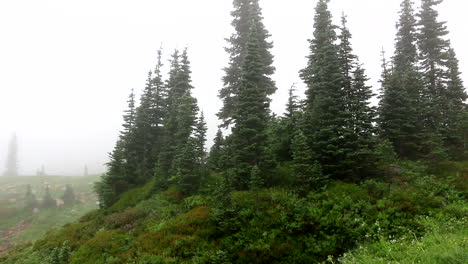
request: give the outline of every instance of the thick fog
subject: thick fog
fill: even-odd
[[[15,131],[18,137],[19,169],[21,174],[34,174],[43,164],[48,174],[81,175],[86,163],[91,174],[104,172],[108,154],[113,147],[122,123],[122,112],[126,107],[127,96],[133,87],[138,93],[143,89],[148,71],[154,67],[157,49],[162,45],[166,56],[176,48],[188,47],[193,73],[194,95],[198,98],[200,107],[207,117],[210,142],[219,124],[215,115],[222,103],[216,96],[221,85],[222,69],[227,65],[226,43],[224,39],[231,34],[231,0],[140,0],[136,1],[110,0],[84,0],[80,1],[48,0],[10,1],[0,1],[0,173],[3,172],[10,137]],[[273,97],[272,110],[281,115],[287,98],[287,89],[295,82],[301,94],[304,88],[297,72],[305,66],[308,53],[308,38],[312,37],[315,0],[262,0],[264,24],[273,36],[275,57],[277,92]],[[370,83],[377,89],[381,70],[380,53],[383,47],[391,56],[400,0],[331,0],[331,7],[337,24],[342,12],[348,15],[349,27],[353,35],[353,46],[371,79]],[[466,32],[468,2],[460,0],[446,0],[439,8],[441,20],[448,21],[449,37],[457,54],[464,80],[468,82],[468,38]]]

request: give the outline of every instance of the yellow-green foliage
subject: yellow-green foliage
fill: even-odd
[[[136,238],[136,245],[139,249],[141,254],[152,254],[159,253],[159,255],[174,257],[180,257],[185,258],[193,256],[199,248],[205,247],[206,243],[203,239],[208,237],[213,232],[210,220],[210,209],[205,206],[201,206],[195,208],[188,212],[180,215],[171,220],[165,221],[153,228],[154,230],[149,232],[145,232]]]
[[[340,263],[347,264],[411,264],[415,263],[434,264],[463,264],[468,263],[468,227],[467,222],[468,218],[459,221],[451,220],[437,223],[437,228],[427,233],[424,237],[420,238],[410,235],[403,238],[393,238],[382,240],[368,245],[346,254],[340,259]]]
[[[104,222],[105,226],[110,229],[112,229],[121,228],[126,230],[130,230],[135,227],[138,223],[138,219],[139,220],[145,217],[145,213],[142,209],[136,208],[130,208],[126,209],[122,212],[112,214],[105,217]]]
[[[161,263],[319,263],[328,259],[336,263],[342,254],[363,245],[363,249],[350,252],[342,259],[348,263],[390,263],[395,259],[401,263],[461,263],[467,259],[462,250],[466,245],[466,218],[468,213],[465,190],[455,187],[465,175],[459,171],[437,177],[425,174],[427,166],[421,163],[402,164],[400,176],[385,181],[369,180],[359,184],[331,182],[323,190],[310,193],[304,198],[287,189],[264,189],[253,191],[238,191],[219,196],[218,192],[198,194],[184,198],[178,186],[174,185],[164,191],[151,195],[153,189],[151,183],[123,194],[113,208],[91,212],[78,222],[50,232],[32,247],[24,247],[11,252],[8,264],[39,263],[37,259],[45,259],[54,249],[60,248],[66,240],[73,251],[69,263],[77,264],[96,263],[125,263],[138,264]],[[439,262],[430,261],[439,258]]]
[[[130,258],[132,256],[127,255],[133,247],[132,239],[124,232],[115,230],[103,230],[96,233],[94,237],[79,247],[79,249],[72,254],[70,264],[108,264],[115,263],[115,264],[126,263],[123,261]]]
[[[136,205],[140,202],[150,197],[154,189],[155,181],[151,179],[148,183],[141,187],[130,190],[126,192],[121,195],[116,203],[106,210],[109,212],[116,212],[121,211],[129,207],[132,207]]]
[[[39,240],[34,244],[34,248],[37,250],[51,249],[54,248],[59,247],[66,241],[68,241],[69,246],[74,249],[79,247],[85,242],[93,237],[99,228],[94,222],[80,222],[76,223],[68,224],[59,229],[55,229],[50,231],[45,235],[44,239]]]

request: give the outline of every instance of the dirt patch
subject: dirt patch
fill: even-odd
[[[10,249],[11,248],[15,246],[15,244],[13,241],[13,239],[16,235],[29,227],[29,222],[26,220],[22,220],[14,226],[3,231],[0,231],[0,238],[2,242],[0,245],[0,254],[4,253]]]

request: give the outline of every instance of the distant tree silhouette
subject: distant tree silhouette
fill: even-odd
[[[49,208],[56,207],[56,203],[55,199],[53,199],[50,193],[50,190],[48,185],[47,184],[45,191],[45,192],[42,203],[42,207],[45,208]]]
[[[32,192],[30,183],[29,185],[28,183],[25,198],[25,209],[27,210],[31,210],[37,206],[37,202],[36,197]]]
[[[13,134],[9,144],[8,154],[6,164],[6,170],[4,174],[6,176],[17,176],[18,174],[18,165],[17,154],[18,150],[17,143],[17,139],[16,134]]]
[[[66,185],[66,188],[62,197],[62,201],[63,200],[65,205],[72,205],[76,203],[76,199],[74,191],[71,185]]]

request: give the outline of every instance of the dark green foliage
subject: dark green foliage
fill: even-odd
[[[160,146],[162,144],[163,132],[163,122],[166,115],[166,107],[167,91],[162,79],[161,69],[163,65],[161,61],[162,59],[162,52],[160,48],[158,54],[157,63],[153,72],[149,72],[146,85],[140,100],[140,104],[136,109],[135,132],[138,164],[138,174],[137,179],[139,184],[143,183],[155,174],[155,165],[161,151]]]
[[[436,159],[451,154],[452,158],[461,158],[465,150],[460,146],[464,144],[462,139],[464,135],[460,128],[464,127],[466,123],[466,106],[464,102],[467,98],[467,94],[464,90],[463,84],[459,76],[458,63],[454,51],[450,46],[450,42],[446,38],[448,32],[445,22],[438,22],[438,13],[434,7],[443,2],[440,0],[423,0],[421,10],[418,15],[419,19],[418,45],[420,53],[420,61],[424,87],[423,94],[425,106],[423,111],[425,123],[425,148],[426,158],[436,157]]]
[[[411,0],[406,0],[401,3],[400,19],[397,25],[397,31],[395,49],[395,54],[392,60],[393,67],[389,71],[384,68],[381,99],[379,107],[379,125],[381,136],[391,141],[396,151],[401,157],[415,159],[421,157],[422,151],[421,147],[422,141],[423,123],[422,113],[424,106],[422,95],[423,86],[421,80],[421,76],[418,70],[418,59],[416,41],[416,22]]]
[[[44,195],[43,197],[41,206],[44,208],[52,208],[56,207],[56,200],[52,198],[51,193],[50,195],[50,190],[48,185],[46,185]]]
[[[450,48],[447,54],[447,84],[446,95],[447,102],[444,108],[443,117],[445,121],[442,128],[442,133],[445,137],[444,144],[448,149],[451,158],[460,160],[464,160],[467,158],[466,147],[467,142],[466,132],[468,129],[468,108],[465,102],[468,98],[461,78],[457,59],[454,50]]]
[[[66,187],[63,195],[62,196],[62,200],[63,200],[65,205],[74,205],[77,201],[75,195],[75,193],[71,185],[66,185]]]
[[[68,245],[67,241],[65,241],[62,246],[58,247],[52,249],[48,259],[48,264],[65,264],[69,263],[70,253],[71,255],[71,249]]]
[[[190,63],[188,59],[187,50],[185,50],[180,56],[178,50],[172,55],[171,67],[168,80],[166,85],[168,90],[167,109],[167,117],[164,121],[164,134],[163,151],[161,154],[156,172],[156,177],[162,181],[168,180],[177,174],[179,179],[189,175],[193,176],[197,158],[195,149],[190,149],[191,153],[188,154],[184,151],[195,146],[193,136],[197,122],[197,115],[198,111],[197,100],[190,94],[192,89]],[[181,168],[177,165],[182,163],[187,164],[188,168]]]
[[[309,147],[308,147],[306,138],[302,132],[303,131],[298,131],[294,138],[292,143],[293,159],[293,169],[295,180],[295,188],[299,194],[305,195],[312,190],[316,190],[320,188],[324,183],[327,177],[324,177],[320,164],[313,159],[313,154]]]
[[[344,177],[345,172],[338,162],[346,159],[346,152],[343,148],[346,122],[345,117],[345,99],[342,87],[343,80],[340,59],[338,55],[338,48],[335,43],[337,39],[335,31],[336,27],[332,24],[330,11],[328,9],[328,1],[322,0],[318,2],[315,10],[314,37],[310,42],[310,52],[307,67],[301,71],[301,77],[307,85],[304,117],[305,117],[304,131],[309,145],[314,154],[314,158],[322,165],[325,175],[334,175],[334,177]]]
[[[367,78],[356,57],[352,52],[350,41],[351,35],[346,26],[346,20],[343,16],[341,34],[337,37],[335,31],[336,27],[332,22],[327,0],[320,0],[316,8],[314,37],[310,42],[310,53],[307,67],[301,71],[301,77],[307,85],[303,130],[314,159],[319,162],[326,176],[331,176],[336,179],[357,178],[365,176],[365,172],[371,164],[369,157],[371,156],[373,144],[373,133],[374,109],[369,105],[369,101],[373,95],[370,87],[366,85]],[[340,40],[339,44],[335,43]]]
[[[256,165],[254,166],[253,166],[251,171],[249,188],[254,191],[259,189],[263,187],[265,185],[264,180],[262,177],[261,172],[258,166]]]
[[[233,0],[234,10],[230,13],[233,17],[232,25],[236,31],[228,40],[230,46],[225,49],[229,54],[230,61],[229,66],[224,69],[225,73],[223,78],[224,86],[219,92],[219,96],[223,101],[223,106],[217,116],[223,121],[222,126],[226,127],[232,124],[235,116],[241,107],[238,103],[238,94],[243,81],[243,72],[242,68],[248,52],[248,43],[253,37],[257,41],[258,65],[259,74],[263,76],[258,82],[261,87],[266,90],[266,95],[272,95],[276,90],[275,83],[270,77],[276,69],[272,66],[273,62],[273,57],[270,50],[274,45],[268,39],[270,35],[263,25],[261,9],[257,0]],[[251,36],[251,28],[256,27],[256,32],[254,36]]]
[[[346,19],[343,15],[342,20],[341,34],[339,36],[340,43],[339,46],[339,57],[341,62],[341,66],[343,79],[343,88],[345,95],[345,100],[346,130],[344,135],[345,141],[345,151],[347,151],[346,161],[344,161],[342,166],[346,169],[350,177],[357,179],[361,179],[367,177],[372,166],[373,152],[373,148],[375,144],[374,136],[375,130],[373,124],[375,120],[375,112],[374,108],[370,106],[370,101],[373,96],[371,87],[366,84],[368,80],[365,71],[359,63],[357,56],[354,55],[350,42],[351,36],[346,24]]]
[[[235,165],[236,174],[232,182],[237,189],[246,189],[250,181],[250,176],[253,166],[258,165],[261,170],[265,170],[268,166],[266,145],[267,139],[267,125],[269,114],[269,108],[268,87],[263,86],[264,74],[261,70],[262,67],[259,47],[259,43],[256,37],[258,33],[256,26],[252,26],[249,40],[247,46],[247,53],[242,66],[241,84],[237,94],[237,104],[238,108],[234,117],[235,126],[232,130],[232,144],[233,154],[232,158]]]
[[[208,159],[208,165],[210,169],[217,172],[221,171],[225,167],[223,163],[223,159],[228,158],[223,156],[225,153],[224,154],[225,146],[225,141],[221,129],[218,129],[217,133],[213,141],[213,146],[211,147]]]
[[[155,72],[150,72],[138,107],[132,91],[124,118],[123,130],[110,157],[109,170],[95,186],[102,208],[83,217],[80,221],[49,232],[43,240],[0,258],[14,264],[21,254],[52,263],[130,263],[135,264],[170,263],[334,263],[347,258],[342,255],[362,245],[387,245],[399,238],[416,246],[432,233],[431,221],[451,232],[449,225],[465,228],[467,163],[447,162],[448,158],[464,158],[467,122],[466,96],[455,53],[447,41],[444,23],[437,22],[437,12],[432,8],[441,1],[425,0],[417,22],[411,0],[403,0],[398,24],[394,55],[389,68],[384,57],[379,120],[369,102],[373,96],[365,71],[352,49],[350,32],[343,15],[340,29],[333,24],[327,0],[319,0],[316,7],[314,36],[311,41],[307,67],[300,72],[307,86],[305,102],[299,102],[291,86],[285,116],[278,117],[270,113],[270,96],[276,89],[271,76],[274,72],[269,35],[262,23],[261,11],[257,0],[234,0],[233,23],[236,32],[229,40],[230,65],[225,70],[224,85],[219,94],[225,105],[218,114],[224,127],[233,126],[231,135],[218,130],[208,158],[205,148],[207,125],[192,93],[191,69],[187,51],[175,51],[171,58],[168,80],[162,82],[160,50]],[[456,237],[458,251],[462,240]],[[26,201],[33,197],[29,189]],[[445,255],[441,260],[453,260]],[[466,255],[456,253],[463,260]]]

